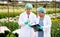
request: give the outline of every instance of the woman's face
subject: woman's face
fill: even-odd
[[[38,16],[40,17],[44,17],[45,13],[39,12],[37,12]]]

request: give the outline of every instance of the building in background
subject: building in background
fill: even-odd
[[[9,5],[13,5],[17,6],[15,5],[19,6],[20,5],[24,5],[25,3],[29,3],[36,4],[36,0],[8,0],[9,1]],[[55,1],[55,3],[56,3],[58,8],[60,8],[60,0],[41,0],[37,0],[37,3],[40,4],[45,5],[45,6],[49,4],[53,3],[53,1]],[[0,1],[0,5],[7,5],[7,0],[1,0]]]

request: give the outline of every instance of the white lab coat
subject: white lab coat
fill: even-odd
[[[28,20],[28,16],[27,16],[26,12],[25,12],[21,14],[19,18],[18,24],[21,26],[19,37],[34,37],[34,32],[33,28],[30,27],[25,25],[24,22]],[[31,23],[35,23],[36,21],[36,15],[31,12],[30,11],[29,19]]]
[[[51,37],[50,33],[51,29],[51,20],[49,16],[47,15],[45,15],[44,18],[43,22],[44,24],[43,28],[44,34],[43,33],[44,37]],[[40,20],[39,16],[37,19],[37,23],[39,23],[39,18]],[[36,37],[38,37],[38,32],[36,32]]]

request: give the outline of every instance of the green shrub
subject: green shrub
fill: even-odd
[[[59,13],[60,13],[60,10],[55,10],[57,11],[53,10],[54,11],[50,10],[47,10],[46,13],[47,14]],[[31,11],[35,14],[37,14],[37,12],[35,11]]]
[[[57,11],[54,10],[52,11],[47,11],[46,14],[51,14],[56,13],[60,13],[60,10],[55,10]]]
[[[13,34],[11,33],[6,36],[7,37],[17,37]]]
[[[9,12],[9,16],[12,17],[18,16],[23,12]],[[6,12],[0,12],[0,19],[3,18],[4,18],[8,17],[8,13]],[[57,11],[53,10],[55,11],[49,10],[47,10],[46,13],[47,14],[59,13],[60,13],[60,10],[55,10]],[[37,14],[37,12],[35,10],[31,12],[35,13],[33,14]]]
[[[10,12],[9,15],[9,17],[13,17],[18,16],[22,13],[19,12]],[[6,12],[0,12],[0,19],[3,18],[4,18],[8,17],[8,13]]]
[[[4,21],[5,22],[0,22],[0,25],[5,26],[6,26],[12,31],[13,31],[19,28],[19,27],[17,22],[13,22],[13,21],[8,24],[8,22]]]
[[[54,36],[55,37],[60,37],[60,27],[58,23],[59,22],[52,22],[52,26],[51,33],[52,37]]]
[[[60,17],[57,17],[57,19],[60,19]]]

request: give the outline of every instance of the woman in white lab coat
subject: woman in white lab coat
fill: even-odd
[[[37,33],[36,37],[51,37],[50,33],[51,29],[51,20],[49,16],[45,14],[46,12],[46,10],[44,8],[40,7],[38,8],[37,9],[37,16],[38,14],[37,22],[41,27],[43,31],[37,31]]]
[[[25,24],[27,21],[31,23],[31,24],[37,22],[35,21],[36,19],[36,15],[31,12],[32,7],[33,8],[32,4],[28,3],[25,5],[25,12],[24,12],[20,15],[18,23],[20,27],[21,26],[20,32],[18,33],[20,33],[19,36],[20,37],[34,37],[34,32],[33,28],[30,27]]]

